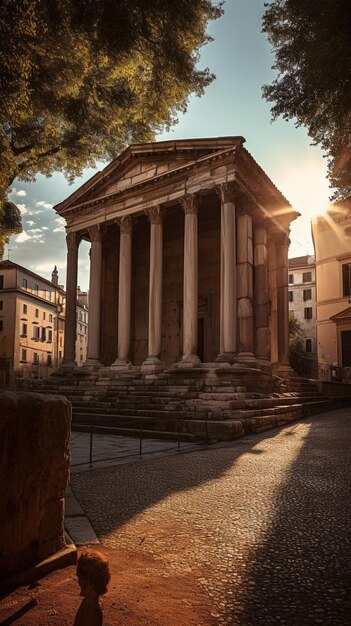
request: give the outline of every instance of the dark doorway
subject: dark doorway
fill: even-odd
[[[351,331],[343,331],[345,332],[341,332],[342,354],[342,367],[351,366]]]
[[[204,335],[205,325],[205,321],[204,317],[200,317],[199,319],[198,317],[198,347],[197,354],[201,361],[202,362],[206,361],[205,360],[205,339]]]

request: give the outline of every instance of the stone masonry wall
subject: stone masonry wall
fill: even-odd
[[[70,461],[68,448],[71,417],[71,407],[68,401],[58,396],[43,396],[38,394],[22,392],[0,392],[0,437],[1,445],[0,468],[0,580],[6,579],[17,571],[35,564],[53,554],[64,546],[63,526],[64,508],[64,492],[68,482]]]

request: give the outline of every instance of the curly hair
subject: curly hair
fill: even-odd
[[[82,551],[77,564],[77,575],[86,580],[91,584],[98,596],[105,594],[107,591],[107,586],[110,580],[110,574],[108,560],[106,556],[98,551],[90,549]]]

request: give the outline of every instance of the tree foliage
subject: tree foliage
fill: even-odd
[[[294,361],[297,358],[305,355],[304,338],[304,332],[300,323],[291,310],[289,313],[289,355],[290,361]]]
[[[213,78],[208,69],[197,69],[200,48],[210,39],[206,32],[207,23],[221,14],[221,5],[215,6],[210,0],[71,0],[3,0],[0,4],[0,210],[6,196],[6,191],[16,177],[26,181],[33,180],[38,172],[48,175],[59,169],[71,178],[80,173],[84,167],[94,165],[96,159],[112,159],[129,143],[152,140],[158,131],[175,123],[178,112],[186,110],[188,99],[191,94],[201,95]]]
[[[17,206],[13,203],[6,200],[3,203],[1,215],[0,226],[0,261],[3,257],[4,251],[4,245],[9,242],[9,239],[12,234],[17,234],[22,232],[21,217],[20,211]]]
[[[351,0],[275,0],[266,4],[266,10],[263,20],[263,30],[267,35],[275,54],[275,65],[278,75],[271,85],[265,85],[263,89],[264,97],[273,104],[272,110],[273,120],[280,116],[287,120],[294,119],[297,126],[305,126],[314,143],[320,145],[328,157],[330,185],[336,188],[335,198],[344,199],[351,196]]]

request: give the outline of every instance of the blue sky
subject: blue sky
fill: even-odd
[[[270,107],[262,98],[262,85],[271,82],[275,75],[271,68],[275,60],[265,36],[261,31],[261,21],[264,10],[264,0],[226,0],[223,17],[209,25],[209,31],[215,40],[203,48],[199,67],[206,66],[216,75],[216,79],[201,98],[191,98],[187,112],[170,132],[158,136],[159,140],[232,135],[243,135],[246,139],[246,147],[290,202],[303,215],[292,225],[289,257],[313,253],[310,231],[310,219],[317,211],[325,208],[331,191],[326,180],[326,161],[318,147],[312,147],[306,131],[282,120],[271,123]],[[84,172],[84,176],[70,185],[59,172],[49,179],[39,175],[34,183],[15,182],[12,189],[11,199],[21,207],[24,231],[21,235],[12,237],[5,251],[5,257],[29,268],[49,279],[54,265],[58,266],[60,283],[65,283],[66,246],[65,241],[64,221],[53,211],[52,206],[62,200],[96,171],[91,169]],[[78,284],[84,289],[88,289],[88,243],[80,245]]]

